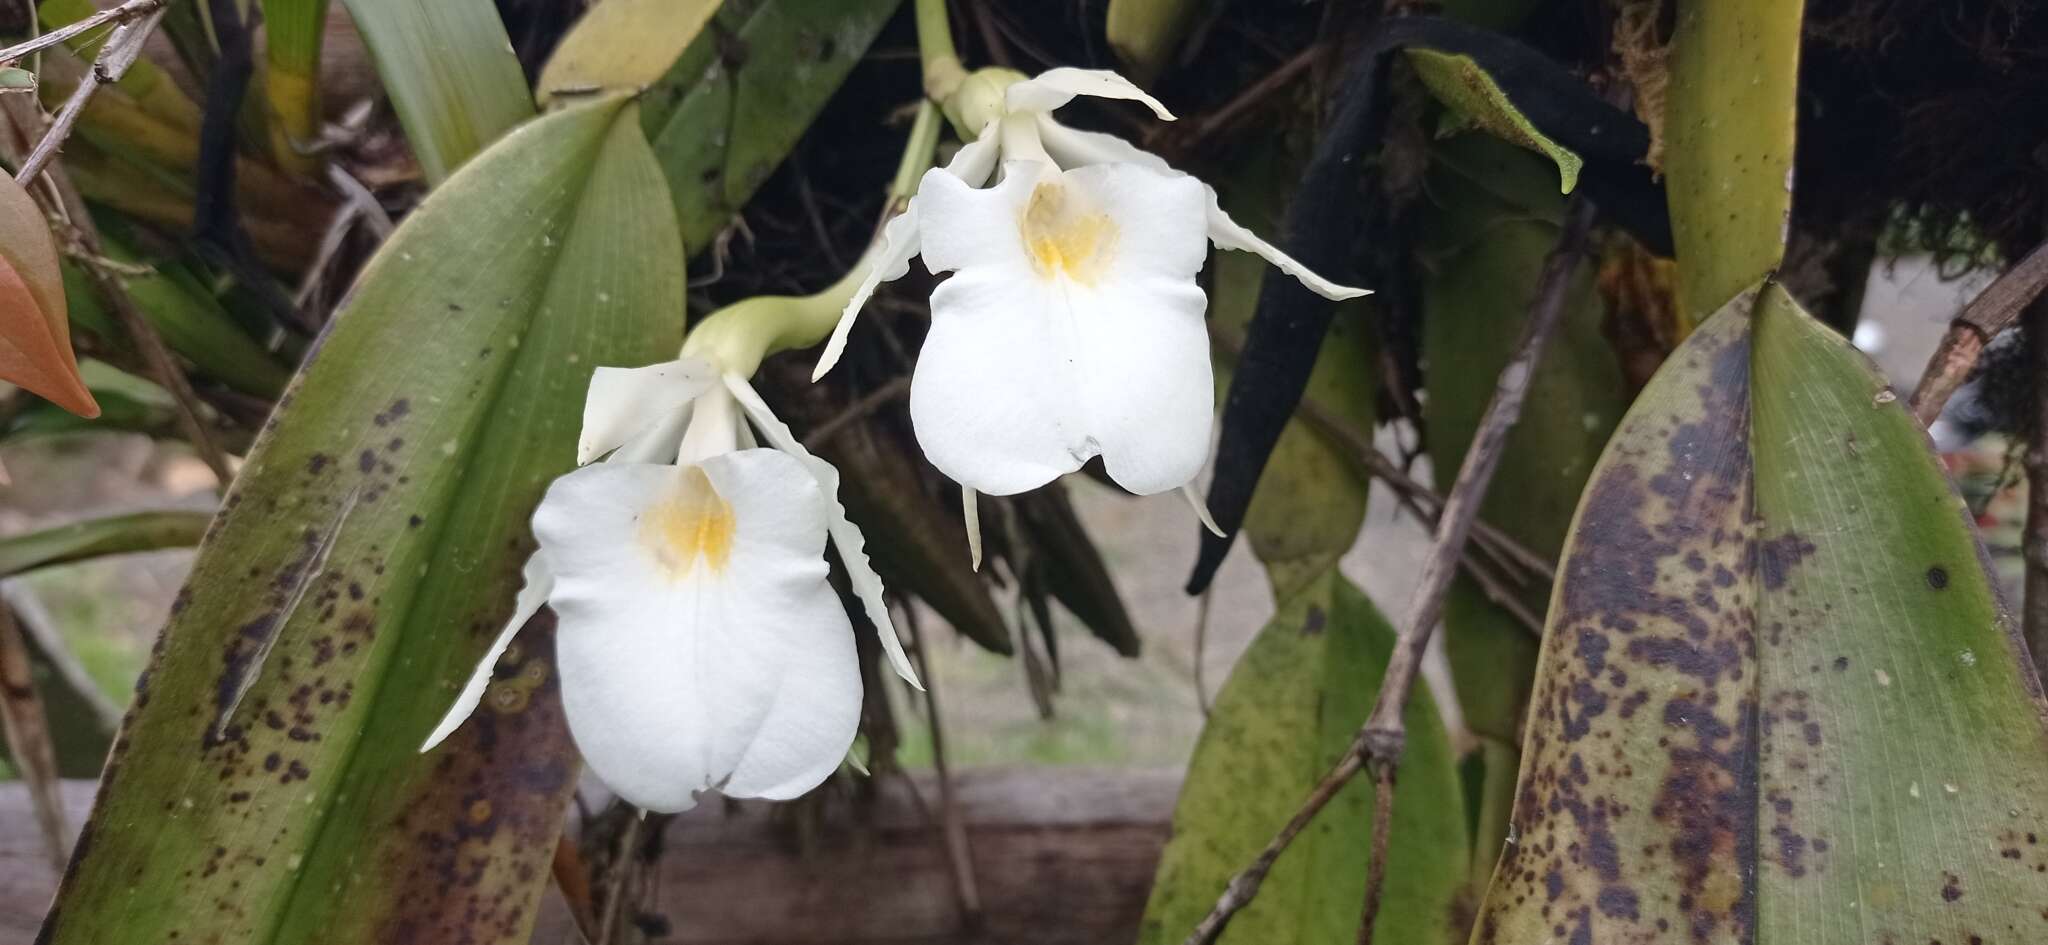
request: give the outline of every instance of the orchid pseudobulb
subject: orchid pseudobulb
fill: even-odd
[[[1195,284],[1209,245],[1257,253],[1319,294],[1338,300],[1366,292],[1328,282],[1228,218],[1208,186],[1118,137],[1066,128],[1049,114],[1080,94],[1144,102],[1163,120],[1173,118],[1160,103],[1112,72],[1061,68],[1011,85],[961,109],[978,134],[946,167],[926,172],[907,211],[888,223],[880,259],[844,311],[817,369],[819,377],[837,361],[857,312],[880,282],[900,277],[917,254],[934,273],[953,273],[931,295],[932,325],[914,372],[910,409],[917,439],[933,465],[971,491],[1007,496],[1042,485],[1100,455],[1111,478],[1134,493],[1151,494],[1188,486],[1205,462],[1213,423],[1214,396],[1202,290]]]
[[[556,644],[564,708],[571,734],[592,770],[624,799],[656,812],[686,809],[704,789],[736,797],[791,798],[810,790],[839,766],[853,740],[863,695],[850,622],[827,578],[825,544],[833,540],[896,671],[916,685],[856,531],[836,501],[837,471],[803,449],[743,378],[695,357],[636,369],[599,368],[589,389],[578,461],[611,456],[563,476],[551,486],[532,520],[539,548],[528,562],[514,614],[425,748],[431,750],[478,707],[497,661],[517,631],[545,602],[558,616]],[[773,448],[754,447],[749,418]]]

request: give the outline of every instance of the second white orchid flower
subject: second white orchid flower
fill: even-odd
[[[880,260],[848,304],[816,369],[819,377],[837,361],[856,315],[879,283],[900,277],[917,254],[934,273],[953,272],[931,295],[932,325],[914,371],[910,409],[917,439],[935,467],[971,491],[1005,496],[1038,487],[1100,455],[1111,478],[1134,493],[1152,494],[1189,486],[1206,460],[1213,423],[1214,393],[1204,313],[1207,300],[1196,282],[1209,246],[1255,252],[1321,295],[1338,300],[1367,293],[1325,280],[1227,217],[1210,187],[1116,136],[1067,128],[1049,114],[1079,95],[1140,101],[1165,120],[1173,117],[1159,102],[1113,72],[1062,68],[1011,85],[967,117],[980,131],[946,167],[927,172],[907,210],[887,224]],[[999,183],[983,187],[1001,165]]]
[[[855,735],[863,695],[850,620],[827,580],[826,541],[832,540],[896,671],[915,685],[917,680],[898,641],[860,535],[837,501],[838,472],[805,450],[741,376],[688,358],[635,369],[598,368],[588,391],[578,463],[611,456],[563,476],[551,486],[532,520],[539,548],[528,561],[514,613],[423,751],[439,743],[479,707],[497,661],[521,626],[545,603],[557,613],[556,651],[564,710],[572,736],[593,772],[622,797],[650,811],[677,811],[691,806],[695,793],[711,789],[733,797],[791,798],[806,792],[839,767]],[[756,448],[749,419],[773,448]]]

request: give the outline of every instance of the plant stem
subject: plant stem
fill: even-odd
[[[950,29],[946,0],[915,0],[916,27],[926,96],[933,101],[944,101],[965,80],[966,72],[956,52]]]
[[[98,12],[67,25],[0,50],[0,64],[10,63],[110,23],[118,24],[155,11],[164,6],[168,0],[128,0],[118,5]]]
[[[1931,425],[1955,391],[1966,381],[1991,339],[2015,322],[2022,311],[2048,287],[2048,244],[2040,245],[2015,264],[1960,311],[1939,343],[1909,401],[1909,407],[1924,426]]]
[[[50,861],[54,869],[61,872],[70,854],[54,748],[43,701],[34,683],[26,643],[11,611],[4,603],[0,603],[0,733],[4,733],[5,743],[26,784]]]
[[[164,16],[164,10],[158,6],[141,19],[121,23],[106,43],[70,97],[60,109],[47,132],[25,160],[16,175],[16,180],[25,186],[41,172],[71,133],[87,104],[101,85],[117,82],[140,56],[147,39]]]
[[[1380,788],[1375,794],[1375,824],[1358,942],[1370,944],[1383,886],[1395,773],[1405,747],[1403,712],[1430,635],[1441,612],[1464,547],[1510,431],[1519,418],[1537,362],[1561,318],[1570,277],[1582,259],[1593,210],[1591,203],[1578,198],[1570,209],[1556,245],[1545,260],[1530,312],[1513,356],[1500,373],[1496,389],[1440,513],[1435,538],[1385,672],[1374,709],[1336,765],[1317,783],[1294,816],[1247,869],[1232,878],[1219,900],[1186,941],[1186,945],[1211,945],[1234,914],[1252,901],[1266,874],[1287,846],[1369,761]]]

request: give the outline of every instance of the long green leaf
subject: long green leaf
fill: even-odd
[[[319,86],[321,60],[329,0],[262,0],[264,51],[263,92],[270,115],[271,151],[278,163],[305,173],[315,169],[315,161],[300,150],[317,140],[321,116]]]
[[[2048,930],[2048,855],[2036,841],[2048,833],[2048,709],[1996,593],[1967,511],[1922,432],[1870,364],[1771,282],[1737,297],[1684,344],[1639,398],[1601,460],[1577,516],[1550,616],[1514,817],[1515,837],[1497,870],[1480,922],[1479,945],[1548,941],[1786,945],[2039,941]]]
[[[513,126],[533,114],[533,102],[506,31],[492,0],[344,0],[363,39],[430,186],[440,183],[469,158]]]
[[[152,511],[105,517],[63,524],[0,539],[0,578],[32,570],[107,555],[172,548],[188,548],[197,544],[212,516],[206,513],[181,511]]]
[[[1665,100],[1664,169],[1679,268],[1679,319],[1689,329],[1776,268],[1783,257],[1791,204],[1791,178],[1797,108],[1796,87],[1804,0],[1681,0],[1671,49],[1670,78]]]
[[[519,942],[530,927],[577,765],[554,697],[550,635],[539,621],[519,640],[482,712],[431,756],[416,751],[506,617],[531,542],[524,519],[552,477],[570,468],[583,391],[594,365],[647,363],[673,354],[679,344],[684,289],[680,246],[664,185],[631,107],[614,98],[563,110],[517,130],[432,193],[382,248],[251,454],[178,602],[126,721],[80,850],[44,930],[46,942]]]
[[[722,0],[607,0],[586,12],[556,47],[537,82],[537,97],[545,104],[554,97],[585,95],[606,91],[637,92],[665,76],[722,6]]]
[[[1373,703],[1393,642],[1393,631],[1365,596],[1331,569],[1309,581],[1261,632],[1221,691],[1196,749],[1141,928],[1140,945],[1168,945],[1182,941],[1215,902],[1233,873],[1245,867],[1290,817],[1315,781],[1343,754]],[[1375,940],[1406,945],[1448,945],[1462,939],[1470,910],[1465,820],[1454,757],[1434,703],[1425,691],[1416,693],[1405,710],[1408,740],[1397,783],[1385,895]],[[1242,945],[1316,945],[1352,941],[1358,928],[1370,846],[1374,785],[1362,777],[1346,787],[1282,855],[1254,901],[1234,918],[1220,941]]]
[[[645,96],[644,125],[669,181],[686,246],[694,253],[701,250],[773,173],[902,0],[736,0],[724,4],[706,29]],[[744,57],[727,58],[733,50],[745,50]]]

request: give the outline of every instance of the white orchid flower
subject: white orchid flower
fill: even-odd
[[[688,358],[637,369],[598,368],[586,401],[578,463],[610,453],[609,461],[585,466],[554,481],[532,519],[539,548],[527,563],[514,614],[452,708],[421,749],[431,750],[478,708],[497,662],[519,628],[545,603],[557,612],[556,650],[563,704],[570,732],[594,773],[627,801],[654,811],[686,810],[705,789],[736,797],[795,798],[818,784],[842,763],[855,734],[863,694],[850,621],[826,577],[825,542],[833,540],[897,673],[918,684],[895,633],[861,537],[837,501],[838,472],[806,451],[739,374],[721,373],[706,360]],[[749,418],[772,448],[755,448]]]
[[[1210,244],[1258,254],[1317,293],[1336,300],[1366,294],[1325,280],[1229,218],[1210,187],[1118,137],[1061,126],[1050,113],[1080,95],[1140,101],[1162,119],[1174,118],[1162,104],[1113,72],[1060,67],[994,92],[969,89],[962,119],[979,124],[979,132],[946,167],[927,172],[907,210],[887,224],[878,261],[845,308],[816,370],[820,377],[837,362],[856,315],[879,283],[901,277],[918,254],[933,273],[954,273],[932,293],[932,324],[914,372],[910,408],[916,436],[931,463],[965,487],[971,545],[975,530],[973,491],[1006,496],[1038,487],[1100,455],[1115,482],[1140,495],[1188,488],[1208,456],[1215,401],[1202,291],[1195,282]]]

